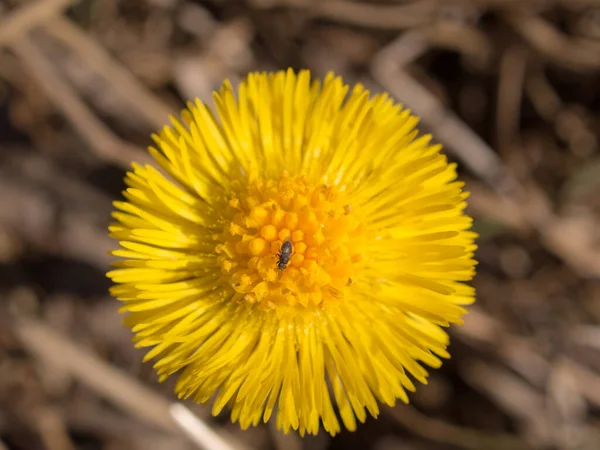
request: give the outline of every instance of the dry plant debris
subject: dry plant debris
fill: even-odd
[[[210,93],[226,76],[234,83],[250,70],[307,67],[320,76],[332,68],[350,82],[360,81],[373,91],[387,90],[423,118],[422,127],[433,132],[459,166],[472,194],[470,208],[480,232],[478,302],[462,327],[455,328],[451,359],[413,399],[412,407],[399,406],[360,428],[332,439],[322,436],[301,441],[277,433],[270,425],[243,433],[224,418],[211,419],[205,408],[191,407],[226,447],[345,449],[600,449],[600,439],[600,119],[600,0],[451,0],[329,1],[295,0],[1,0],[0,5],[0,421],[0,449],[192,449],[198,446],[172,417],[170,386],[158,384],[120,324],[104,275],[111,244],[106,235],[111,199],[121,190],[123,170],[132,160],[149,161],[144,151],[150,130],[162,125],[184,99],[195,96],[211,103]]]

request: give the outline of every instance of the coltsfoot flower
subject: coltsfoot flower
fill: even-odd
[[[125,201],[116,202],[110,233],[121,245],[113,254],[121,259],[107,275],[116,283],[111,293],[124,303],[121,309],[139,347],[152,347],[144,359],[152,361],[161,381],[177,372],[176,394],[203,403],[213,398],[214,415],[229,406],[232,420],[247,428],[276,415],[277,426],[284,431],[317,434],[321,423],[331,435],[340,431],[340,421],[351,431],[369,415],[378,416],[380,403],[393,406],[397,399],[408,403],[407,391],[415,391],[413,379],[426,384],[426,366],[437,368],[448,355],[448,337],[443,328],[459,321],[474,298],[474,289],[463,283],[474,276],[475,233],[469,231],[472,220],[463,213],[467,196],[457,178],[455,163],[450,165],[429,136],[418,136],[417,119],[384,94],[372,96],[361,84],[351,89],[330,73],[322,82],[310,80],[309,71],[250,74],[236,92],[227,80],[214,96],[216,115],[202,102],[189,103],[180,118],[153,137],[156,146],[149,150],[163,171],[134,164],[126,179]]]

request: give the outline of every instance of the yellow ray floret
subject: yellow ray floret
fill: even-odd
[[[426,366],[438,368],[447,354],[448,337],[442,327],[461,322],[466,306],[474,300],[474,289],[463,283],[475,276],[474,233],[469,231],[472,220],[463,213],[467,196],[455,170],[428,136],[418,136],[416,118],[384,94],[372,96],[360,84],[352,89],[330,73],[322,82],[311,80],[308,71],[250,74],[235,92],[227,81],[214,96],[216,114],[199,101],[187,105],[180,118],[156,135],[150,151],[162,170],[134,164],[126,179],[125,201],[116,202],[110,233],[121,245],[112,253],[120,258],[108,276],[116,283],[111,293],[122,301],[126,325],[133,329],[136,346],[151,347],[145,358],[152,361],[161,380],[177,372],[176,394],[202,403],[214,398],[214,415],[226,407],[244,429],[274,417],[280,430],[316,434],[321,425],[332,435],[340,431],[342,423],[349,430],[379,412],[379,404],[393,405],[397,399],[408,403],[407,392],[416,389],[412,380],[427,383]]]

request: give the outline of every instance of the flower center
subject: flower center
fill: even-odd
[[[229,200],[230,220],[223,231],[223,243],[216,247],[222,272],[235,291],[237,298],[274,308],[280,305],[308,307],[323,307],[329,302],[342,300],[345,291],[352,282],[363,259],[364,249],[363,238],[364,230],[342,192],[332,186],[308,184],[303,177],[292,178],[285,171],[278,180],[252,179]]]

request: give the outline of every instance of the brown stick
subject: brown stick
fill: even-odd
[[[600,47],[592,43],[588,43],[584,41],[578,42],[570,39],[554,28],[551,24],[537,16],[516,13],[506,15],[507,19],[519,33],[528,43],[542,54],[549,58],[553,61],[574,70],[597,70],[600,66]]]
[[[171,113],[171,107],[159,99],[148,89],[144,86],[125,68],[121,65],[99,44],[76,25],[69,20],[62,17],[57,17],[44,24],[47,31],[55,38],[67,46],[92,69],[103,76],[120,95],[144,116],[154,128],[161,128],[168,122],[168,118]]]
[[[254,1],[257,7],[290,6],[306,10],[312,15],[340,22],[364,27],[382,29],[403,29],[423,25],[433,21],[437,5],[435,1],[423,1],[415,4],[405,5],[379,5],[343,0],[331,0],[320,2],[301,0],[286,0],[271,2],[258,1]]]
[[[524,428],[524,434],[537,443],[549,444],[552,437],[552,425],[547,415],[543,415],[539,413],[544,410],[544,397],[533,389],[530,385],[517,376],[498,365],[490,365],[478,360],[464,361],[460,371],[462,378],[475,389],[483,393],[500,408],[516,419],[519,424]]]
[[[371,67],[374,78],[389,92],[420,116],[435,135],[451,152],[476,174],[499,192],[504,193],[519,190],[517,182],[493,150],[453,113],[445,107],[426,88],[407,73],[403,68],[427,50],[427,38],[421,33],[416,31],[402,36],[381,51],[374,59]]]
[[[61,10],[70,5],[78,2],[80,0],[39,0],[39,1],[24,5],[0,22],[0,46],[9,43],[19,37],[26,34],[30,29],[34,28],[52,16],[58,14]]]
[[[487,213],[505,225],[535,229],[541,234],[546,248],[560,257],[583,277],[597,277],[600,273],[600,257],[591,244],[593,237],[589,223],[570,223],[555,216],[548,198],[538,186],[532,183],[527,186],[522,186],[494,151],[464,123],[421,84],[407,73],[403,67],[427,49],[425,37],[418,30],[404,35],[379,52],[372,64],[372,72],[375,79],[387,90],[421,117],[437,138],[467,167],[500,195],[496,195],[482,188],[479,194],[472,189],[471,206],[487,209]],[[514,214],[510,216],[493,211],[499,206],[504,207],[506,211],[513,210]],[[572,233],[575,227],[565,228],[569,225],[579,225],[579,234]],[[485,194],[489,202],[482,198],[481,194]]]
[[[492,434],[474,429],[457,426],[440,420],[429,418],[422,414],[409,405],[400,405],[386,411],[397,422],[412,433],[434,442],[455,446],[466,449],[479,450],[483,449],[490,450],[501,450],[506,449],[523,450],[531,448],[526,443],[514,436],[507,434]]]
[[[134,146],[123,142],[110,131],[89,109],[66,82],[56,72],[47,58],[28,37],[24,36],[18,41],[11,45],[12,50],[16,53],[23,65],[27,68],[29,73],[44,90],[48,96],[76,128],[94,151],[103,158],[118,164],[125,168],[129,168],[132,161],[154,164],[153,159],[146,153]]]
[[[503,55],[499,73],[498,100],[496,119],[496,140],[500,154],[506,155],[511,145],[515,143],[515,139],[518,133],[521,107],[527,62],[527,50],[519,45],[508,49]]]
[[[15,330],[17,335],[29,351],[41,359],[63,370],[133,415],[165,431],[175,431],[177,427],[168,413],[169,402],[136,382],[123,373],[101,361],[90,352],[78,347],[59,334],[41,323],[31,319],[18,319],[15,324]]]
[[[46,447],[50,450],[76,450],[75,445],[70,437],[61,414],[54,408],[49,407],[44,407],[37,411],[35,425]]]
[[[202,448],[209,450],[240,450],[248,447],[233,440],[230,436],[222,437],[201,421],[182,405],[177,403],[171,403],[134,380],[115,368],[110,366],[84,349],[79,347],[40,322],[29,318],[18,318],[12,322],[15,332],[27,350],[43,360],[68,373],[95,391],[134,416],[167,432],[184,431],[187,436]]]

